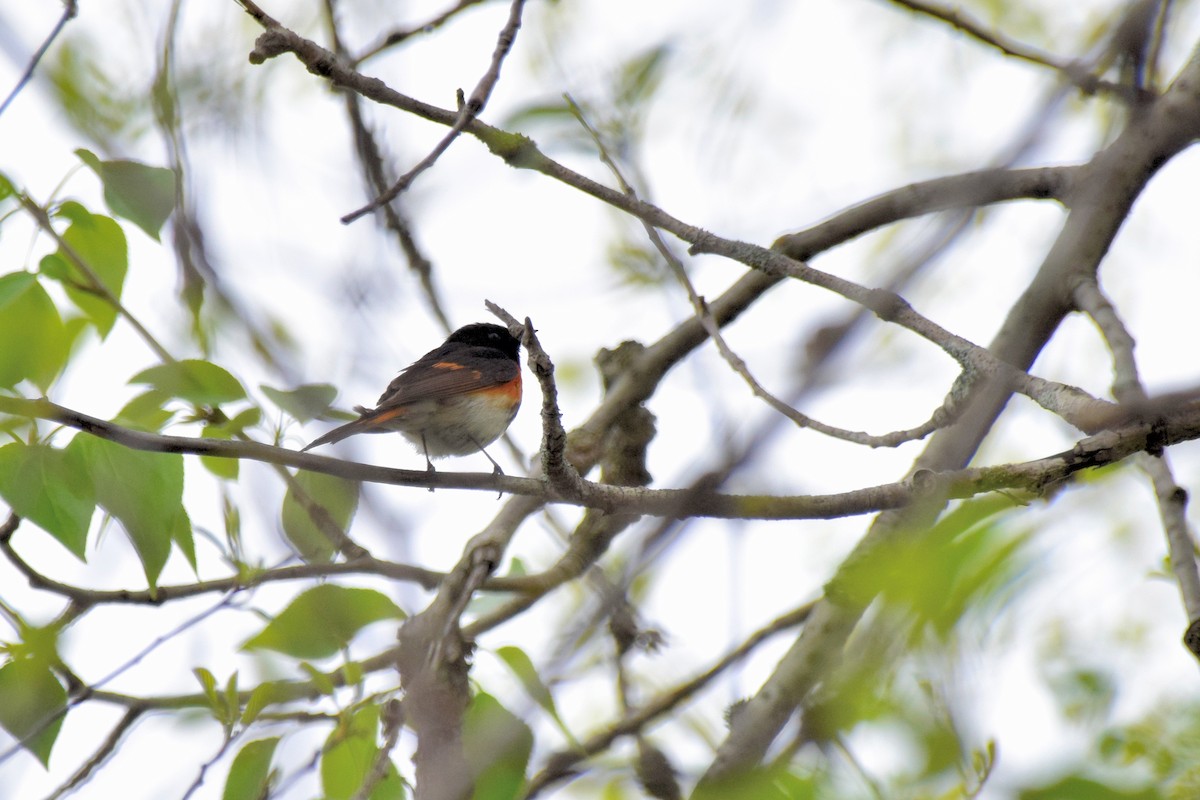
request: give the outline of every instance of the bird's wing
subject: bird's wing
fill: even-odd
[[[391,382],[379,399],[375,413],[422,401],[443,399],[474,390],[480,390],[508,383],[520,375],[520,368],[518,363],[488,348],[480,348],[463,354],[486,358],[486,365],[477,368],[464,366],[453,358],[446,359],[435,351],[407,368]]]

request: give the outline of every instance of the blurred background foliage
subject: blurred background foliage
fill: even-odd
[[[664,260],[634,220],[513,173],[466,140],[396,205],[400,218],[342,227],[336,219],[372,197],[362,140],[372,134],[386,175],[403,173],[442,133],[421,121],[346,98],[286,58],[253,68],[245,58],[259,29],[232,3],[83,2],[0,122],[0,385],[8,396],[39,396],[143,430],[296,444],[311,436],[304,423],[359,402],[454,324],[480,317],[483,296],[532,316],[554,346],[568,419],[578,423],[599,396],[593,353],[627,338],[652,341],[692,312]],[[688,678],[776,615],[827,590],[871,608],[849,644],[849,665],[821,685],[813,708],[763,769],[724,795],[751,798],[1187,798],[1200,796],[1200,708],[1191,685],[1154,685],[1188,656],[1161,632],[1180,629],[1175,599],[1079,623],[1081,602],[1161,584],[1162,536],[1132,471],[1121,466],[1092,478],[1086,493],[1025,504],[1003,495],[960,503],[937,523],[859,561],[842,561],[862,521],[838,527],[644,520],[602,561],[603,573],[666,643],[618,668],[605,627],[605,592],[574,581],[515,633],[482,640],[467,739],[476,754],[499,738],[512,746],[477,768],[484,797],[513,798],[550,754],[570,748],[623,711],[613,683],[645,699]],[[686,220],[761,243],[907,181],[998,163],[1057,163],[1085,157],[1110,139],[1122,110],[1108,97],[1079,97],[1048,72],[1017,65],[889,2],[844,2],[838,14],[767,1],[644,10],[593,3],[534,3],[485,120],[534,137],[549,155],[608,182],[581,114],[642,196]],[[379,580],[326,596],[334,584],[274,586],[141,624],[154,609],[76,617],[69,602],[38,595],[10,565],[1,575],[0,782],[30,797],[64,784],[114,721],[76,713],[72,674],[93,685],[115,668],[128,694],[190,693],[218,732],[180,711],[155,735],[134,731],[99,775],[154,775],[149,784],[213,797],[354,796],[385,739],[396,676],[362,666],[394,641],[383,622],[423,608],[420,590]],[[202,473],[176,455],[142,454],[15,416],[0,416],[0,496],[27,521],[12,539],[41,571],[83,586],[134,591],[332,559],[335,551],[305,508],[307,496],[387,557],[441,570],[496,509],[446,492],[420,499],[302,472],[292,480],[238,462],[204,459]],[[940,401],[947,367],[886,327],[854,326],[847,305],[784,286],[728,332],[757,373],[830,414],[864,413],[863,427],[886,431],[898,411]],[[688,485],[728,461],[730,491],[817,492],[894,479],[915,452],[911,447],[867,465],[778,428],[711,353],[700,354],[652,404],[663,428],[650,463],[659,485]],[[984,342],[1060,217],[990,209],[945,224],[905,222],[821,257],[821,266],[871,284],[889,283],[957,332]],[[375,52],[388,32],[418,30],[441,9],[429,4],[330,0],[267,9],[304,36],[341,49],[400,90],[445,107],[481,73],[506,4],[486,2]],[[782,645],[774,641],[650,732],[590,760],[563,797],[669,797],[703,771],[742,695],[768,672]],[[1099,49],[1123,3],[973,2],[956,4],[991,27],[1069,60]],[[1071,444],[1066,426],[1008,419],[983,452],[995,461],[1037,457]],[[499,572],[515,576],[553,563],[579,514],[552,508]],[[1076,348],[1071,335],[1038,366],[1103,395],[1109,368],[1095,342]],[[58,9],[0,9],[11,84]],[[714,296],[736,277],[729,265],[698,257],[686,265],[701,294]],[[1194,2],[1174,2],[1168,55],[1188,49],[1197,24]],[[538,444],[536,401],[528,396],[511,456],[519,464]],[[407,790],[403,745],[370,797],[401,797]],[[138,654],[169,640],[179,652],[147,680]],[[997,730],[1042,730],[1050,751],[1038,757]],[[1142,309],[1137,276],[1115,279],[1114,296]],[[289,679],[317,685],[316,702],[287,695]],[[824,335],[841,336],[835,356],[822,361]],[[110,784],[98,778],[77,794],[100,797]],[[1151,294],[1178,294],[1148,271]],[[318,607],[339,622],[306,627]],[[496,608],[488,596],[471,608],[478,619]],[[975,103],[1013,108],[983,119]],[[18,743],[50,770],[22,763]],[[1134,246],[1153,235],[1132,223]],[[901,393],[931,387],[913,404]],[[997,239],[1026,247],[1016,258]],[[1077,582],[1084,594],[1057,602]]]

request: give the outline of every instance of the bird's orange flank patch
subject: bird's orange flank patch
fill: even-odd
[[[479,392],[490,397],[503,398],[512,401],[519,401],[521,398],[521,378],[519,374],[512,380],[502,384],[492,386]]]
[[[401,406],[390,409],[377,413],[371,417],[370,422],[374,424],[387,422],[405,415],[408,410],[405,406]]]

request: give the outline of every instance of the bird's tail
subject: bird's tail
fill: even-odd
[[[314,440],[302,448],[300,452],[304,452],[321,445],[337,442],[352,435],[369,430],[368,425],[364,423],[364,419],[358,419],[350,422],[333,429],[325,434]]]

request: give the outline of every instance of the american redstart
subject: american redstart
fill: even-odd
[[[503,470],[483,449],[503,434],[517,414],[523,393],[519,357],[520,341],[500,325],[476,322],[454,331],[441,346],[431,351],[403,370],[389,385],[373,409],[355,406],[360,418],[332,430],[304,447],[303,451],[360,433],[399,432],[425,452],[428,471],[434,471],[430,458],[483,452],[500,475]]]

